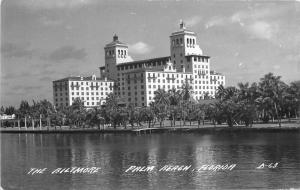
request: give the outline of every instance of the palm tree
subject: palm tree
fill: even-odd
[[[48,128],[49,127],[51,126],[51,118],[55,112],[54,105],[53,107],[52,103],[45,99],[45,100],[40,101],[39,104],[40,104],[39,107],[39,111],[42,116],[42,117],[46,118]]]
[[[109,119],[109,121],[113,126],[116,130],[117,125],[121,125],[120,124],[123,120],[123,116],[124,114],[119,105],[119,102],[120,98],[115,94],[111,93],[111,95],[110,93],[106,99],[105,106],[105,111]]]
[[[238,83],[239,90],[238,91],[238,102],[237,102],[239,105],[239,113],[238,115],[240,120],[244,122],[246,126],[252,125],[253,121],[258,117],[256,117],[257,109],[255,102],[256,98],[258,98],[257,90],[257,86],[256,83],[253,83],[250,88],[249,83],[242,84],[244,83]]]
[[[140,115],[141,113],[141,118],[148,123],[148,128],[150,128],[153,120],[154,120],[155,116],[153,109],[150,107],[143,107],[141,110]]]
[[[266,108],[270,110],[272,114],[272,115],[276,117],[279,125],[280,128],[281,126],[281,120],[285,102],[288,95],[287,92],[287,87],[288,87],[285,83],[280,80],[282,78],[279,76],[274,76],[273,73],[269,73],[264,76],[264,77],[260,79],[259,88],[261,93],[261,97],[260,98],[267,106]]]
[[[69,124],[71,124],[70,127],[73,125],[77,127],[81,126],[82,124],[84,128],[84,124],[86,115],[86,109],[84,108],[84,104],[82,100],[80,98],[76,98],[73,102],[71,106],[66,108],[65,110],[66,116],[68,120]]]
[[[296,82],[292,82],[287,90],[288,94],[289,94],[288,97],[288,115],[290,115],[290,112],[294,112],[292,114],[296,117],[294,118],[298,118],[298,113],[296,113],[300,111],[300,81],[294,81]]]
[[[205,105],[203,104],[198,104],[195,109],[191,112],[191,114],[193,118],[194,119],[196,120],[198,124],[198,128],[200,127],[201,119],[203,124],[204,124],[205,114]]]
[[[170,113],[172,117],[173,124],[171,125],[175,126],[175,120],[178,114],[178,113],[182,113],[180,115],[181,121],[183,117],[183,95],[184,95],[183,91],[179,91],[174,88],[168,92],[169,103],[170,109]]]
[[[166,91],[162,89],[158,89],[158,90],[154,92],[155,96],[154,99],[155,103],[159,104],[168,105],[170,104],[169,95]]]
[[[160,104],[153,102],[151,102],[150,105],[151,109],[153,110],[155,115],[159,122],[160,127],[164,126],[163,125],[163,123],[165,119],[168,115],[168,110],[166,105]]]
[[[134,123],[137,123],[139,126],[139,121],[138,123],[139,117],[139,113],[138,108],[136,108],[133,104],[129,104],[127,108],[128,114],[128,120],[132,128],[134,127]]]
[[[29,117],[30,113],[30,106],[28,102],[24,100],[22,100],[20,104],[19,111],[20,118],[24,118],[25,129],[26,128],[27,130],[27,118]]]
[[[190,101],[192,97],[193,92],[193,88],[192,87],[188,82],[187,80],[182,86],[182,88],[181,95],[183,100],[186,101]]]
[[[161,127],[164,120],[167,116],[169,112],[170,102],[169,93],[168,93],[163,89],[158,89],[158,90],[154,92],[155,96],[154,99],[154,103],[151,104],[150,107],[155,110],[156,116],[159,120],[160,124],[160,128]]]
[[[224,119],[225,119],[229,127],[232,127],[234,123],[237,123],[239,113],[238,111],[239,107],[238,100],[238,89],[237,89],[234,87],[230,87],[224,88],[221,86],[220,86],[217,92],[216,96],[218,99],[218,100],[215,104],[215,112],[219,114],[215,114],[215,119],[220,121]]]

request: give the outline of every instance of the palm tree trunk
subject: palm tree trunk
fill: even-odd
[[[34,131],[34,119],[32,119],[32,127]]]
[[[25,115],[25,127],[27,131],[27,120]]]
[[[281,119],[279,115],[278,110],[276,103],[274,103],[275,111],[277,118],[277,122],[278,120],[279,127],[281,127]],[[273,118],[274,118],[274,117],[273,116]]]
[[[40,121],[39,119],[40,127],[40,131],[42,129],[42,125],[41,114],[40,116]]]

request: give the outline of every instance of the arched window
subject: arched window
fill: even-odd
[[[193,39],[193,46],[195,43],[195,39]]]
[[[180,44],[184,43],[183,42],[182,38],[180,38]]]
[[[178,45],[179,44],[179,40],[177,38],[176,40],[176,44]]]
[[[189,44],[189,39],[187,37],[187,44]]]
[[[120,55],[120,50],[118,50],[118,55]]]

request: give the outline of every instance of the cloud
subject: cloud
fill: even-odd
[[[217,16],[219,17],[213,17],[207,21],[205,25],[206,29],[211,28],[209,27],[219,26],[223,26],[227,24],[229,24],[229,22],[228,18],[221,17]]]
[[[185,19],[185,21],[183,22],[185,22],[187,27],[192,27],[198,24],[202,21],[202,18],[199,16],[195,16]]]
[[[134,44],[129,45],[129,52],[135,54],[146,54],[151,52],[153,48],[149,45],[141,41],[139,42],[138,42]]]
[[[41,17],[39,20],[40,23],[45,26],[58,26],[63,24],[63,20],[57,19],[52,18],[44,16],[45,17]]]
[[[266,9],[253,9],[240,11],[236,12],[230,16],[228,17],[215,16],[209,19],[205,24],[206,28],[208,28],[216,26],[225,26],[231,24],[238,24],[243,27],[244,26],[253,22],[257,20],[262,19],[269,17],[275,16],[282,12],[284,10],[282,9],[276,9],[276,11],[270,9],[264,8]]]
[[[274,23],[270,23],[263,21],[257,21],[250,24],[250,25],[246,27],[250,35],[255,38],[271,40],[276,36],[279,30],[278,25]]]
[[[76,47],[70,46],[64,46],[55,50],[48,55],[43,57],[44,59],[55,62],[60,62],[66,60],[84,60],[87,55],[85,49],[77,49]]]
[[[269,5],[271,6],[261,8],[259,7],[249,7],[245,10],[241,10],[234,13],[228,16],[216,16],[209,19],[205,24],[206,29],[214,27],[232,27],[237,24],[241,28],[236,28],[239,29],[246,34],[251,38],[266,40],[280,47],[289,48],[294,48],[299,45],[296,45],[300,38],[300,26],[296,25],[298,16],[292,17],[287,17],[287,12],[292,12],[297,15],[297,13],[292,6],[283,6],[281,7]]]
[[[32,57],[35,52],[35,50],[31,49],[28,45],[24,44],[6,43],[1,45],[1,53],[4,57],[13,58],[22,58],[20,57],[27,58],[32,58]]]
[[[97,1],[93,0],[18,0],[17,3],[30,9],[40,10],[41,9],[45,9],[49,10],[50,9],[63,9],[67,8],[71,9],[74,8],[78,8],[95,3]]]

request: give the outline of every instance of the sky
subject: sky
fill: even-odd
[[[52,101],[52,81],[66,77],[80,75],[89,76],[93,74],[99,75],[98,67],[104,65],[104,46],[111,42],[114,34],[118,35],[120,41],[129,44],[129,55],[135,60],[169,56],[169,36],[179,28],[180,18],[184,21],[188,30],[194,31],[197,35],[197,41],[204,54],[211,57],[211,68],[226,75],[226,86],[235,85],[239,82],[256,82],[268,72],[272,72],[276,75],[282,76],[282,80],[287,83],[300,79],[300,1],[229,1],[225,0],[213,1],[170,1],[141,1],[126,0],[120,1],[85,0],[4,0],[1,3],[1,105],[7,106],[12,105],[18,107],[21,100],[38,100],[47,99]]]

